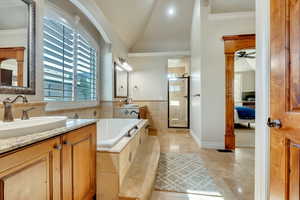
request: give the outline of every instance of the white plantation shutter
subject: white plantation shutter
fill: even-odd
[[[95,86],[96,80],[96,75],[95,71],[96,67],[96,50],[90,46],[90,45],[87,40],[84,39],[82,35],[78,34],[77,47],[77,94],[76,92],[77,100],[81,101],[82,100],[95,100],[96,98],[96,84]]]
[[[44,18],[44,96],[46,101],[74,101],[76,100],[81,101],[96,100],[96,60],[97,54],[95,48],[92,47],[84,37],[79,34],[72,28],[52,19]]]

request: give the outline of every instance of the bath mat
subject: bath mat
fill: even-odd
[[[155,186],[155,190],[174,192],[194,194],[216,196],[223,196],[219,189],[214,182],[213,178],[209,174],[207,169],[203,166],[203,162],[197,154],[189,154],[167,153],[161,153]]]

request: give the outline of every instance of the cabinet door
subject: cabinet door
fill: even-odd
[[[37,144],[13,153],[0,156],[0,200],[61,200],[60,169],[60,160],[61,150],[60,140],[58,137],[57,139],[53,139]]]
[[[71,132],[63,136],[63,200],[90,200],[95,195],[96,187],[96,125],[91,125]]]

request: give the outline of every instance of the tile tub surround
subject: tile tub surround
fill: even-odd
[[[6,139],[0,139],[0,154],[8,152],[23,147],[54,137],[71,131],[86,126],[90,125],[97,122],[99,120],[93,119],[80,119],[74,120],[76,119],[69,119],[71,120],[67,120],[66,125],[67,126],[39,133],[33,133],[29,135],[17,137],[14,137]]]
[[[158,131],[164,131],[168,129],[168,103],[167,101],[163,101],[157,100],[158,101],[153,100],[153,101],[144,100],[142,101],[133,101],[134,104],[138,104],[140,106],[146,106],[147,108],[147,118],[152,128]]]

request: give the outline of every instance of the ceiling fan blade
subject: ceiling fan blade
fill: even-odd
[[[254,59],[257,57],[255,56],[245,56],[245,58]]]
[[[247,53],[247,55],[255,55],[257,53],[255,52],[251,52]]]

